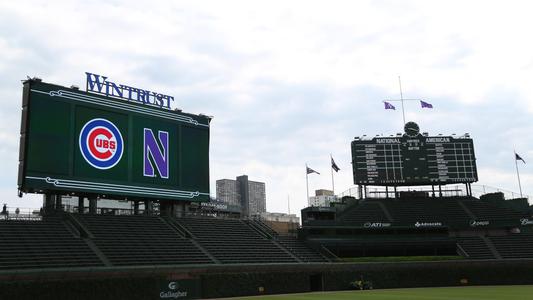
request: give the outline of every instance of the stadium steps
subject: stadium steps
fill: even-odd
[[[263,237],[272,241],[273,244],[286,253],[294,259],[299,262],[303,262],[301,258],[294,253],[289,249],[288,249],[277,240],[273,238],[273,236],[266,230],[260,225],[258,220],[244,220],[243,222]]]
[[[392,215],[387,208],[386,205],[379,201],[377,201],[378,204],[381,208],[383,212],[388,219],[389,222],[394,222],[394,217],[393,219]]]
[[[471,220],[475,220],[476,218],[476,217],[470,210],[462,201],[458,200],[457,201],[458,205],[462,207],[462,208],[465,212],[471,219]]]
[[[305,242],[300,240],[295,237],[288,235],[280,235],[269,226],[259,219],[254,219],[244,221],[251,226],[254,227],[263,234],[272,239],[274,243],[278,244],[297,260],[303,262],[327,262],[331,261],[321,253],[310,247]]]
[[[212,262],[216,264],[220,264],[221,262],[208,251],[200,244],[195,240],[191,238],[190,241],[208,257],[210,258]]]
[[[181,235],[188,238],[195,246],[203,252],[206,256],[210,258],[213,263],[220,264],[220,261],[217,259],[208,251],[200,244],[195,240],[196,237],[189,231],[175,220],[174,218],[168,217],[163,217],[162,220],[166,222]]]
[[[297,257],[298,257],[300,261],[305,262],[328,262],[331,261],[320,253],[316,251],[309,246],[303,241],[291,236],[285,235],[279,235],[276,239],[281,245],[287,249]]]
[[[88,246],[98,257],[106,267],[112,266],[112,264],[108,258],[105,255],[96,245],[91,239],[87,238],[83,238],[84,241]]]
[[[183,237],[190,238],[195,238],[195,236],[189,231],[184,227],[173,219],[174,218],[168,217],[164,217],[160,219],[163,220],[165,222],[176,231],[177,231],[177,233]]]
[[[481,236],[481,238],[485,243],[495,258],[499,259],[503,258],[502,257],[491,240],[484,236]]]
[[[77,237],[81,238],[102,262],[106,266],[113,266],[109,260],[105,255],[94,243],[94,242],[89,238],[93,236],[88,231],[73,215],[69,214],[62,214],[63,221],[67,228]]]
[[[74,227],[77,231],[80,237],[90,238],[94,238],[94,237],[91,233],[84,225],[84,224],[77,219],[75,214],[63,214],[64,219],[69,225]]]
[[[234,263],[294,263],[299,261],[296,258],[271,240],[264,237],[241,220],[231,219],[204,218],[190,217],[175,218],[175,220],[192,233],[196,238],[194,239],[214,257],[223,264]]]
[[[91,239],[99,250],[107,257],[110,263],[115,266],[138,265],[167,265],[190,264],[212,264],[213,260],[208,256],[190,240],[183,237],[166,222],[156,216],[125,216],[103,215],[77,215],[76,217],[88,230],[93,237]]]
[[[473,236],[471,237],[458,237],[457,242],[461,247],[468,255],[468,259],[494,259],[496,258],[493,252],[481,237],[477,236]]]
[[[251,225],[255,226],[261,231],[266,234],[269,238],[273,238],[279,235],[279,234],[268,225],[263,222],[262,220],[258,219],[254,219],[252,220],[248,220],[247,222]]]

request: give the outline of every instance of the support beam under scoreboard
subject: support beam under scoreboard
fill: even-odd
[[[78,212],[79,214],[83,214],[84,212],[84,197],[82,196],[78,196]]]

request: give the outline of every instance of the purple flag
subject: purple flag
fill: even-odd
[[[385,109],[390,109],[395,110],[395,108],[391,103],[384,101]]]
[[[423,108],[431,108],[432,110],[433,106],[433,105],[427,102],[420,100],[421,106]]]

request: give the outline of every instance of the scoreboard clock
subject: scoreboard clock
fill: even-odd
[[[473,140],[466,135],[462,137],[442,136],[429,136],[420,134],[420,127],[414,122],[407,122],[404,128],[404,134],[393,137],[377,137],[370,139],[364,139],[356,138],[351,145],[354,183],[360,185],[406,186],[411,185],[441,185],[455,183],[472,183],[478,180]]]

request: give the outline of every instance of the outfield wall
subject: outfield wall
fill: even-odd
[[[361,278],[372,281],[374,288],[436,287],[441,286],[482,285],[533,284],[533,260],[510,260],[464,261],[385,263],[290,264],[254,265],[230,265],[205,267],[183,266],[168,267],[67,269],[51,271],[38,270],[0,272],[0,299],[144,299],[180,299],[213,298],[252,295],[305,292],[316,290],[346,290],[350,288],[349,282]]]

